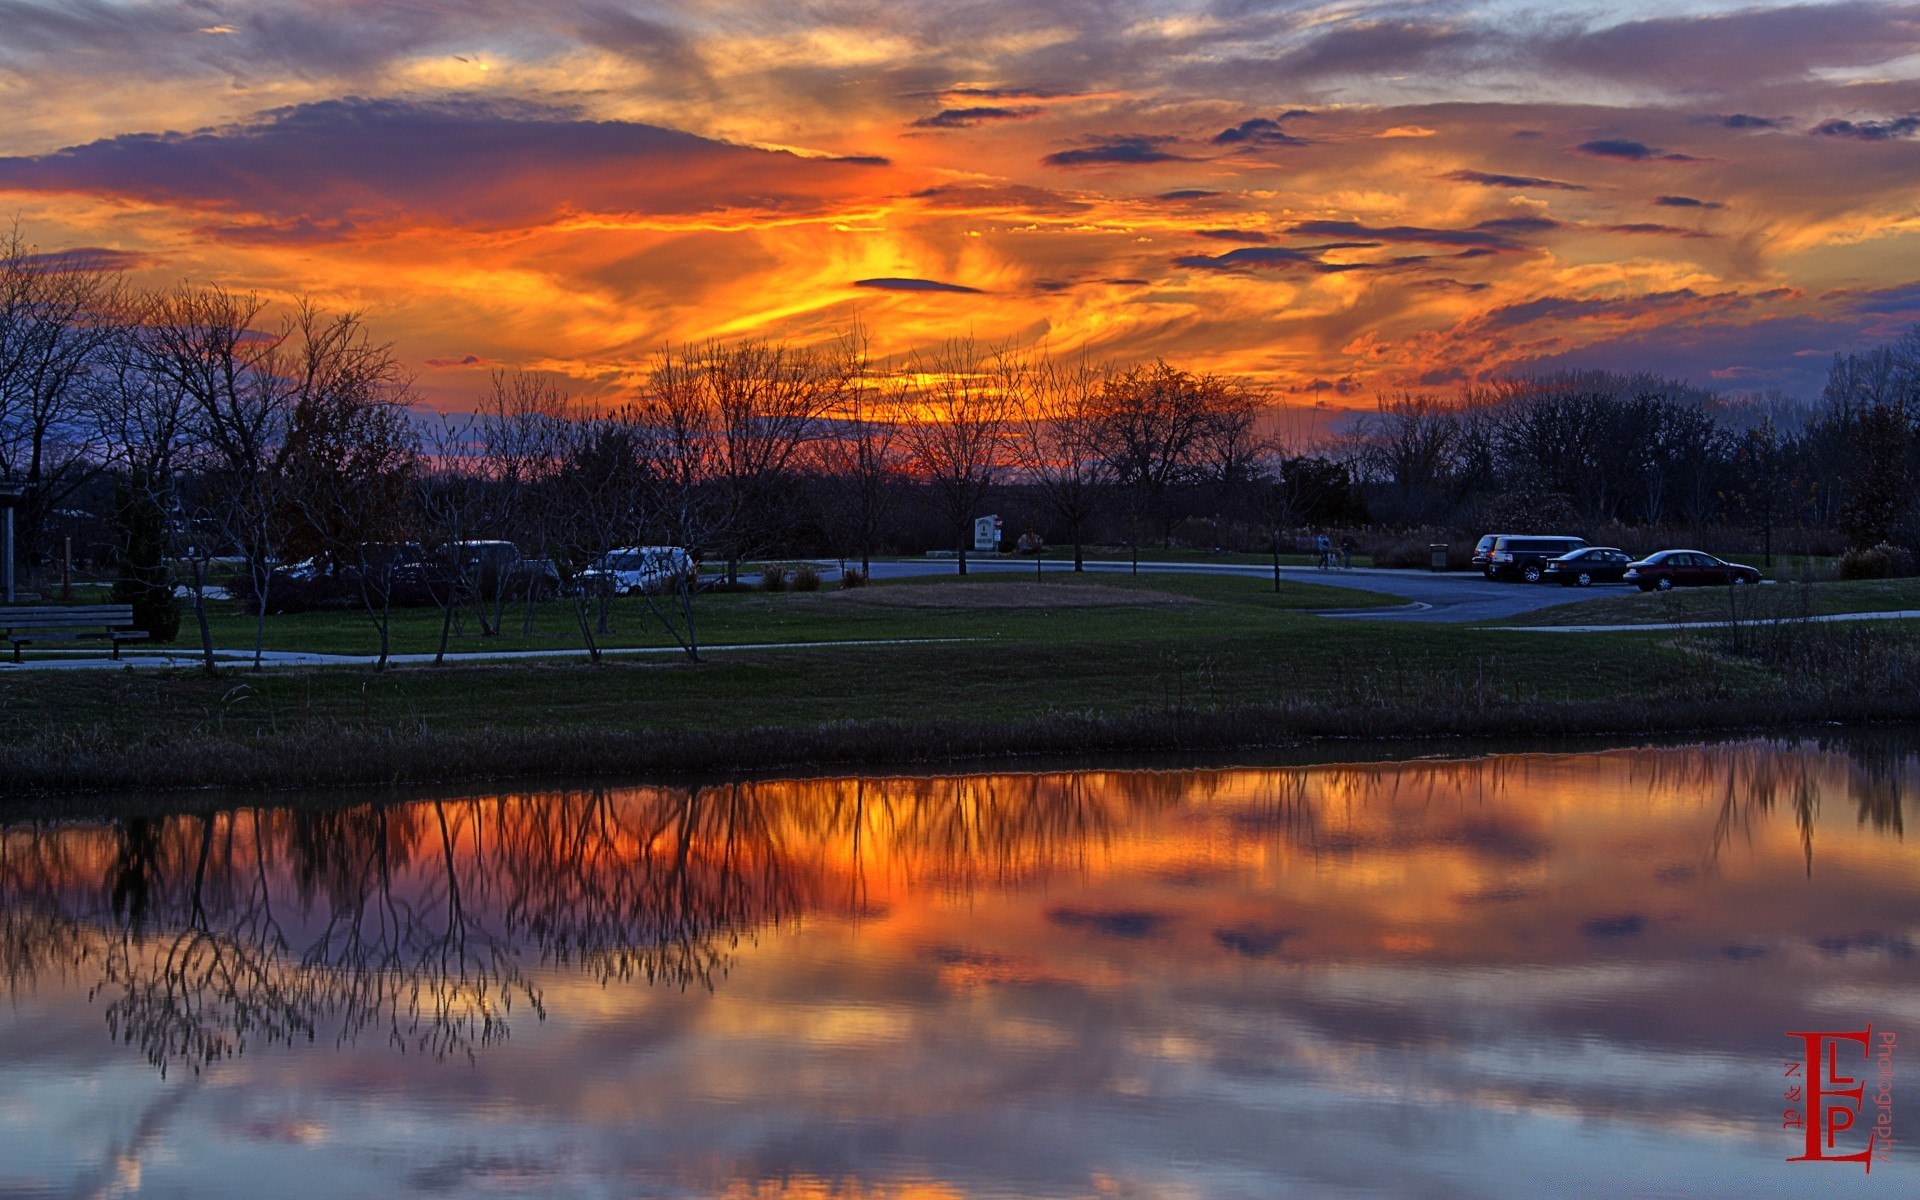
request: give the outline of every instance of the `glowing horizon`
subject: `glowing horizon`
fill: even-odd
[[[1133,2],[945,7],[611,4],[391,8],[364,0],[291,0],[243,6],[105,0],[82,9],[0,0],[0,80],[17,120],[0,138],[0,202],[42,250],[87,248],[151,287],[185,279],[366,309],[438,408],[467,408],[495,365],[550,373],[585,398],[618,395],[663,344],[752,335],[818,342],[860,323],[891,356],[956,335],[1240,376],[1289,404],[1355,407],[1395,388],[1445,390],[1512,370],[1600,367],[1681,375],[1710,388],[1816,394],[1831,354],[1886,339],[1920,319],[1919,5],[1614,5],[1583,18],[1528,4],[1184,5]]]

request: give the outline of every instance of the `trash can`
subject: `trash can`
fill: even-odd
[[[1445,572],[1448,568],[1448,545],[1443,543],[1430,544],[1430,570],[1437,572]]]

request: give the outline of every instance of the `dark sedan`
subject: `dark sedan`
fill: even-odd
[[[1586,547],[1549,560],[1543,566],[1543,581],[1568,586],[1590,586],[1595,583],[1621,582],[1633,558],[1621,549],[1609,547]]]
[[[1624,576],[1625,581],[1637,585],[1642,591],[1669,590],[1675,587],[1741,585],[1760,583],[1763,574],[1757,569],[1746,565],[1731,563],[1702,552],[1686,550],[1660,551],[1628,566]]]

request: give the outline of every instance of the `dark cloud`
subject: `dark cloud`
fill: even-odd
[[[1251,243],[1265,243],[1271,241],[1271,235],[1261,231],[1236,229],[1204,229],[1194,231],[1196,236],[1218,240]]]
[[[1664,207],[1695,209],[1720,209],[1725,207],[1721,202],[1708,201],[1681,195],[1661,195],[1652,202],[1656,205]]]
[[[949,108],[931,116],[921,118],[913,122],[913,127],[943,129],[971,127],[987,123],[1018,120],[1030,117],[1042,110],[1034,107],[972,106],[968,107]]]
[[[1720,116],[1717,121],[1726,128],[1736,130],[1770,130],[1782,128],[1785,122],[1775,118],[1762,117],[1743,113],[1734,113]]]
[[[1909,115],[1885,120],[1856,122],[1842,119],[1831,119],[1820,122],[1810,132],[1815,135],[1867,141],[1880,141],[1910,138],[1920,133],[1920,115]]]
[[[147,253],[100,247],[76,247],[53,252],[24,254],[4,261],[30,268],[81,273],[110,273],[136,269],[150,265],[155,261],[153,256]]]
[[[589,5],[574,29],[581,40],[646,67],[649,72],[683,94],[690,92],[712,96],[720,94],[695,39],[673,25],[607,4]]]
[[[1844,3],[1800,4],[1771,8],[1755,7],[1720,14],[1675,16],[1633,21],[1552,37],[1542,43],[1538,52],[1543,66],[1619,81],[1639,81],[1666,88],[1677,82],[1695,92],[1745,90],[1771,81],[1800,82],[1823,68],[1860,67],[1889,62],[1920,50],[1920,9],[1911,4],[1853,0]]]
[[[1216,199],[1226,194],[1222,192],[1202,189],[1179,189],[1161,193],[1156,198],[1168,201],[1187,201]]]
[[[1848,311],[1868,315],[1920,316],[1920,282],[1858,293],[1854,292],[1829,293],[1828,298],[1844,299]]]
[[[1253,118],[1222,131],[1212,138],[1213,144],[1246,148],[1258,148],[1276,146],[1300,146],[1310,144],[1308,140],[1288,134],[1277,121],[1266,118]]]
[[[1169,915],[1145,910],[1127,909],[1090,909],[1063,905],[1048,909],[1046,914],[1048,921],[1064,927],[1082,929],[1106,935],[1129,938],[1143,938],[1153,934],[1169,922]]]
[[[1691,230],[1664,224],[1645,222],[1600,225],[1601,230],[1614,233],[1660,235],[1695,239],[1712,237],[1712,235],[1696,230]]]
[[[1581,932],[1588,937],[1606,938],[1634,936],[1644,932],[1649,920],[1644,914],[1627,913],[1595,917],[1582,922],[1580,926]]]
[[[1318,378],[1305,385],[1304,391],[1312,393],[1325,393],[1329,392],[1340,395],[1350,395],[1357,394],[1363,390],[1363,384],[1356,376],[1348,375],[1336,380]]]
[[[918,199],[935,208],[990,211],[1012,209],[1044,214],[1065,215],[1084,212],[1092,208],[1090,204],[1049,189],[1019,184],[987,185],[951,184],[911,192],[911,198]]]
[[[1563,181],[1530,176],[1493,173],[1464,169],[1449,173],[1445,178],[1459,182],[1472,183],[1489,187],[1516,189],[1535,189],[1577,191],[1589,191],[1585,185]]]
[[[1574,147],[1576,151],[1590,156],[1625,161],[1665,161],[1680,162],[1699,161],[1692,156],[1665,151],[1634,140],[1614,138],[1602,138],[1586,141]]]
[[[1489,219],[1476,223],[1474,228],[1478,230],[1488,230],[1503,233],[1525,233],[1546,232],[1562,228],[1564,223],[1550,217],[1529,215]]]
[[[878,277],[854,281],[854,286],[879,290],[907,292],[928,292],[980,294],[980,289],[945,282],[909,277]]]
[[[1290,232],[1312,236],[1344,237],[1391,243],[1408,243],[1477,248],[1483,250],[1517,249],[1516,243],[1488,229],[1459,230],[1437,229],[1413,226],[1371,227],[1357,222],[1337,220],[1320,220],[1300,223],[1291,227]]]
[[[187,133],[127,134],[33,157],[0,158],[0,189],[127,198],[244,218],[225,229],[235,239],[252,229],[261,239],[341,236],[367,224],[437,222],[495,227],[543,221],[567,213],[670,215],[736,211],[817,211],[864,185],[869,165],[735,145],[649,124],[586,120],[569,110],[529,103],[459,99],[431,102],[347,98],[274,110],[249,123]]]
[[[1191,160],[1162,148],[1179,140],[1169,135],[1128,134],[1104,138],[1089,146],[1049,154],[1040,161],[1047,165],[1065,167],[1092,165],[1139,165],[1166,162],[1182,162]]]
[[[1678,310],[1718,309],[1727,311],[1747,307],[1752,302],[1746,297],[1732,294],[1705,296],[1689,288],[1625,298],[1595,298],[1552,296],[1493,308],[1474,321],[1476,328],[1486,332],[1507,331],[1545,321],[1574,322],[1598,319],[1635,320],[1654,314],[1670,314]]]
[[[980,99],[1056,99],[1071,94],[1055,89],[1036,87],[996,87],[962,86],[942,90],[931,95],[966,97]]]
[[[1461,27],[1387,20],[1346,21],[1330,26],[1328,31],[1293,51],[1279,57],[1272,65],[1287,77],[1363,75],[1409,72],[1451,52],[1472,50],[1480,41],[1473,32]]]
[[[424,359],[425,364],[436,369],[453,369],[491,365],[491,361],[474,354],[467,354],[459,357],[435,357]]]
[[[1177,257],[1173,261],[1176,266],[1195,269],[1216,270],[1299,268],[1325,273],[1334,269],[1320,260],[1316,255],[1302,250],[1280,247],[1248,247],[1229,251],[1218,256],[1190,255]]]

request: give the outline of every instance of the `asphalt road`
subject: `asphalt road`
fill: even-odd
[[[1321,583],[1401,597],[1408,607],[1327,612],[1322,615],[1347,619],[1458,623],[1505,618],[1578,599],[1627,591],[1627,585],[1601,585],[1579,590],[1560,586],[1489,582],[1476,574],[1366,568],[1323,570],[1310,567],[1282,567],[1282,576],[1293,581]],[[1271,579],[1272,567],[1258,564],[1142,561],[1140,573],[1207,573]],[[956,564],[951,558],[874,562],[873,575],[876,580],[956,573]],[[969,559],[968,572],[1034,574],[1033,561]],[[1133,565],[1124,561],[1088,561],[1089,571],[1130,571]],[[1042,574],[1065,581],[1072,577],[1069,566],[1048,561]]]

